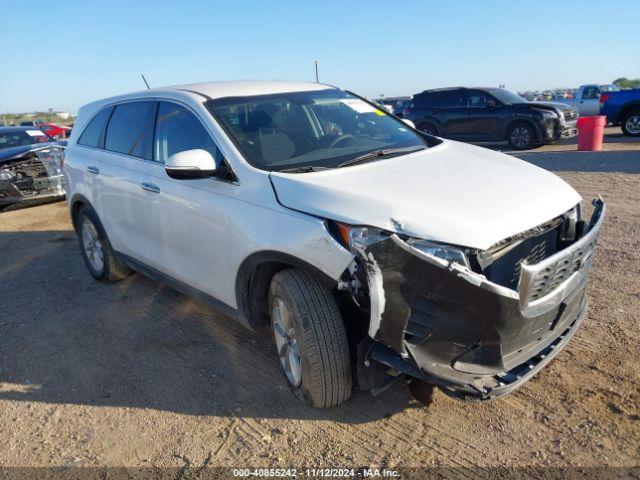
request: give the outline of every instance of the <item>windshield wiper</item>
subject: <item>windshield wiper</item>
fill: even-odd
[[[305,166],[292,167],[276,171],[283,173],[302,173],[319,171],[329,169],[326,167],[307,165],[303,165]]]
[[[406,154],[425,149],[425,147],[410,147],[408,148],[403,148],[383,149],[375,150],[359,156],[353,158],[337,165],[337,168],[362,163],[379,158],[393,155],[397,155]]]

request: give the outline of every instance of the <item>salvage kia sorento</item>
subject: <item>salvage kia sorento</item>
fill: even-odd
[[[375,392],[405,380],[416,397],[428,402],[434,385],[455,398],[485,400],[511,392],[530,379],[566,345],[586,316],[585,286],[606,207],[596,198],[590,219],[583,218],[580,195],[558,176],[523,161],[497,152],[424,134],[354,93],[324,84],[244,81],[207,83],[154,89],[93,102],[80,110],[67,150],[64,167],[70,212],[88,270],[98,280],[110,282],[139,271],[214,305],[223,314],[255,329],[270,326],[284,376],[298,398],[316,407],[331,407],[347,400],[354,385]]]

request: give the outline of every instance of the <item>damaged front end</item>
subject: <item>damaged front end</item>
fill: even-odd
[[[369,318],[368,338],[359,345],[359,378],[361,385],[374,386],[375,371],[383,364],[385,373],[397,377],[402,373],[439,386],[447,394],[464,399],[486,400],[511,392],[527,381],[559,352],[575,332],[586,314],[587,303],[585,289],[597,238],[605,216],[605,205],[601,199],[595,199],[591,221],[582,221],[579,206],[543,225],[503,241],[485,252],[434,243],[373,229],[337,225],[339,237],[356,255],[339,286]]]
[[[65,192],[64,177],[62,172],[64,153],[64,147],[60,145],[50,145],[34,148],[11,157],[3,159],[0,163],[0,206],[4,206],[34,200],[41,200],[64,196]]]

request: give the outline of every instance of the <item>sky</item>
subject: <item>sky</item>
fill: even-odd
[[[609,83],[621,76],[640,78],[640,0],[593,1],[589,0],[435,1],[334,1],[274,0],[270,1],[120,0],[80,1],[0,0],[0,113],[51,109],[73,112],[89,101],[145,88],[140,76],[143,72],[152,87],[217,80],[264,79],[315,81],[314,60],[319,60],[320,80],[370,97],[414,94],[425,89],[449,86],[496,86],[502,84],[514,91],[578,86],[584,83]]]

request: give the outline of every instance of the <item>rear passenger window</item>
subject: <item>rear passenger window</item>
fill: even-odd
[[[177,104],[166,102],[161,102],[158,110],[157,117],[154,147],[154,159],[163,163],[172,155],[179,152],[195,149],[202,149],[207,151],[218,161],[222,156],[215,143],[198,118],[187,108]]]
[[[101,140],[105,125],[111,113],[112,109],[111,107],[102,110],[92,118],[82,133],[78,141],[78,144],[92,147],[101,148]]]
[[[116,106],[108,124],[105,140],[105,149],[111,151],[139,157],[144,157],[144,149],[145,127],[153,102],[146,101],[144,102],[134,102],[122,104]]]
[[[441,108],[447,108],[466,107],[465,94],[461,91],[445,91],[447,92],[442,92],[435,105],[436,107]]]
[[[434,95],[428,94],[422,94],[414,96],[413,101],[414,108],[418,109],[422,109],[427,108],[432,105]]]

